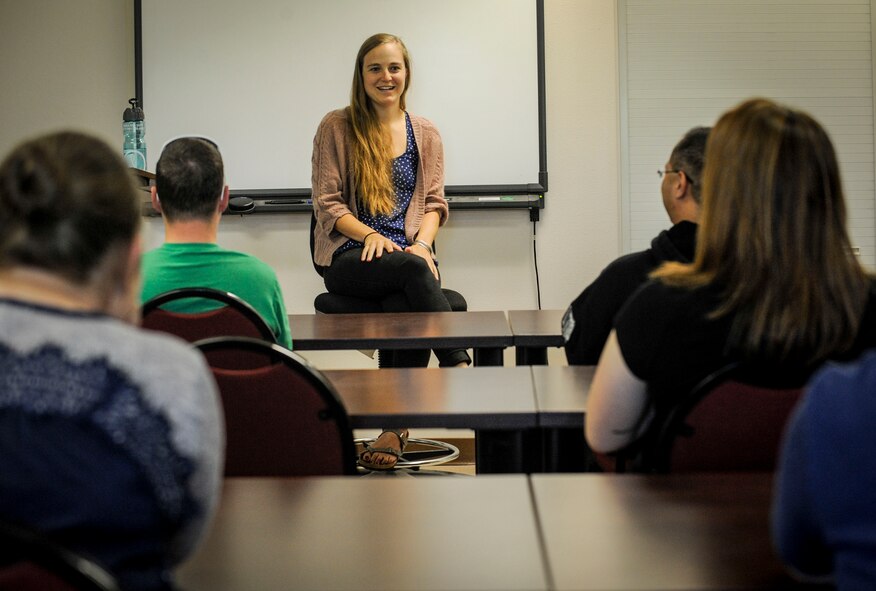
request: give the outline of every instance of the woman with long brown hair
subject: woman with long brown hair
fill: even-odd
[[[321,270],[327,290],[336,294],[380,300],[391,294],[402,294],[409,311],[451,311],[450,305],[442,292],[437,262],[431,247],[440,226],[447,220],[449,210],[444,194],[443,145],[437,129],[429,120],[407,113],[405,99],[411,78],[410,57],[400,37],[381,33],[368,38],[359,49],[354,70],[350,106],[326,114],[314,136],[312,190],[316,223],[314,233],[314,262]],[[408,437],[405,430],[384,431],[373,446],[364,452],[359,463],[373,469],[390,469],[395,465]],[[471,362],[465,349],[435,350],[441,366],[464,366]]]
[[[837,159],[828,134],[809,114],[763,99],[750,99],[723,115],[708,138],[703,179],[703,211],[695,259],[691,264],[666,263],[652,274],[653,279],[634,295],[617,316],[614,330],[600,358],[588,403],[585,433],[592,448],[601,452],[615,451],[635,441],[672,408],[676,400],[707,375],[731,363],[742,362],[761,376],[793,375],[802,381],[827,359],[849,359],[876,344],[876,294],[873,281],[854,257],[846,227],[846,212]]]

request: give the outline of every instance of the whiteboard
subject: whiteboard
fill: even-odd
[[[182,135],[203,135],[216,141],[225,159],[227,180],[232,189],[310,188],[312,140],[320,120],[328,111],[348,105],[356,53],[363,40],[380,31],[400,36],[407,45],[412,62],[407,104],[409,112],[432,119],[441,133],[445,149],[445,180],[447,185],[495,186],[546,184],[543,129],[540,120],[539,69],[544,65],[539,53],[537,2],[528,0],[332,0],[328,2],[276,0],[148,0],[141,3],[138,89],[145,113],[148,168],[152,169],[166,141]]]

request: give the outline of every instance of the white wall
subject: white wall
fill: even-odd
[[[563,308],[619,251],[619,206],[616,2],[599,0],[545,0],[545,14],[548,167],[551,187],[536,231],[542,308]],[[30,0],[26,2],[0,0],[0,62],[5,81],[0,103],[4,123],[0,131],[0,151],[4,154],[20,139],[52,128],[72,126],[96,133],[114,145],[121,143],[121,114],[133,92],[133,11],[128,0]],[[534,308],[537,302],[532,250],[532,227],[526,211],[454,211],[437,241],[446,285],[462,292],[474,310]],[[307,237],[309,218],[299,213],[224,218],[219,237],[221,245],[250,252],[264,259],[277,270],[290,312],[312,312],[312,299],[323,288],[310,263]],[[159,219],[145,219],[144,238],[147,247],[159,244],[164,237]]]
[[[134,92],[133,2],[122,0],[77,0],[73,2],[62,0],[0,0],[0,70],[2,74],[0,152],[4,156],[20,141],[43,132],[63,128],[73,128],[92,132],[121,149],[122,135],[122,114]]]

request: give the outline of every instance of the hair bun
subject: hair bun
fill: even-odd
[[[3,179],[4,207],[8,208],[13,217],[30,218],[35,215],[48,216],[58,214],[59,183],[58,172],[46,155],[28,151],[7,161],[7,170],[0,173]]]

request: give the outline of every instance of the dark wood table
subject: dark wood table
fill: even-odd
[[[589,392],[596,366],[533,366],[531,368],[539,419],[539,426],[546,428],[583,428],[583,424]]]
[[[336,388],[344,403],[354,428],[412,427],[429,428],[457,428],[478,430],[501,429],[527,429],[536,427],[538,421],[530,369],[523,367],[477,367],[473,368],[402,368],[327,370],[322,372]]]
[[[336,388],[344,403],[354,428],[418,427],[423,428],[462,428],[475,430],[475,454],[478,473],[516,473],[532,471],[540,465],[541,459],[537,444],[538,419],[530,367],[474,367],[470,368],[400,368],[337,370],[327,370],[322,372]]]
[[[365,314],[289,314],[289,322],[295,350],[326,350],[399,349],[474,348],[474,365],[503,365],[503,349],[513,345],[513,338],[504,311],[468,311],[464,312],[432,312]]]
[[[514,339],[516,365],[547,365],[547,347],[562,347],[564,344],[561,323],[564,310],[513,310],[508,312],[508,319]]]
[[[285,590],[499,590],[548,589],[548,584],[526,475],[394,477],[380,475],[368,477],[280,479],[226,478],[218,512],[209,534],[194,556],[178,570],[180,588],[190,591]]]
[[[792,582],[772,550],[768,528],[772,478],[771,474],[651,475],[580,474],[576,475],[409,476],[321,477],[294,479],[234,478],[224,480],[223,495],[211,530],[192,558],[180,567],[177,578],[181,588],[191,591],[221,589],[226,591],[292,589],[379,590],[490,590],[494,589],[621,590],[812,589]]]
[[[531,476],[533,491],[555,590],[646,590],[779,589],[795,586],[772,551],[768,527],[772,474],[676,475],[555,474]]]

